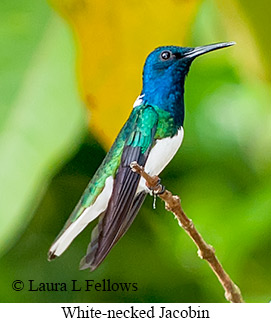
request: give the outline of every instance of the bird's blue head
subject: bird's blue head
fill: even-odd
[[[172,113],[177,119],[177,116],[182,124],[184,116],[183,94],[184,92],[184,81],[193,60],[197,57],[208,52],[233,45],[235,42],[229,42],[227,43],[219,43],[193,48],[189,47],[167,46],[160,47],[151,52],[147,58],[144,66],[143,77],[143,84],[142,95],[144,95],[144,101],[157,106]]]

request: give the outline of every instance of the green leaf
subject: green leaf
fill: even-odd
[[[77,92],[75,73],[75,49],[70,32],[60,18],[53,16],[37,51],[34,56],[20,88],[16,101],[10,108],[10,112],[3,128],[0,139],[0,248],[2,252],[10,245],[26,225],[30,218],[42,192],[46,187],[50,178],[76,148],[86,128],[83,110]]]
[[[0,0],[0,7],[0,70],[1,74],[0,83],[0,91],[1,95],[0,102],[0,109],[1,113],[0,124],[0,132],[8,117],[12,103],[16,97],[26,71],[31,62],[33,53],[41,39],[49,19],[51,10],[45,1],[26,0],[22,1],[18,1]]]

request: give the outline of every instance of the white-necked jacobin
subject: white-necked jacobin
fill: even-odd
[[[99,266],[111,249],[126,232],[132,223],[149,191],[140,175],[131,170],[130,164],[135,161],[146,169],[144,170],[151,175],[159,175],[176,153],[182,142],[184,133],[183,129],[184,115],[184,82],[192,61],[197,57],[208,52],[233,45],[234,42],[207,45],[193,48],[189,47],[166,46],[160,47],[149,54],[144,65],[143,76],[143,90],[135,102],[131,113],[105,158],[85,190],[80,200],[53,244],[49,251],[48,259],[50,260],[62,254],[74,239],[90,222],[99,216],[99,222],[92,231],[91,240],[85,257],[81,260],[80,269],[88,268],[92,271]]]

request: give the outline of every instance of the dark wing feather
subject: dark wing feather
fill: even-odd
[[[101,216],[98,224],[93,231],[91,242],[88,248],[86,256],[82,260],[80,264],[80,269],[84,269],[89,268],[93,270],[101,263],[114,245],[124,234],[130,226],[139,210],[145,198],[145,194],[136,195],[137,188],[140,180],[140,175],[132,171],[130,167],[131,162],[135,161],[140,165],[144,166],[152,146],[157,125],[157,115],[153,108],[149,107],[147,111],[145,110],[139,111],[139,119],[136,124],[136,129],[133,129],[129,135],[123,151],[120,164],[116,174],[112,195],[110,199],[108,207],[103,216]],[[152,122],[146,122],[147,113]],[[143,121],[145,113],[145,124]]]
[[[134,200],[128,215],[126,217],[124,222],[123,222],[121,226],[121,230],[120,230],[116,241],[118,241],[126,232],[129,228],[135,218],[143,203],[146,197],[146,192],[141,192],[137,194]]]
[[[100,217],[100,221],[99,222],[95,227],[92,232],[91,239],[91,241],[88,247],[87,254],[87,256],[83,258],[80,264],[80,269],[85,269],[90,267],[89,263],[91,263],[91,259],[94,259],[94,257],[99,245],[99,239],[100,233],[102,230],[102,225],[104,216],[104,212]],[[138,194],[134,200],[133,204],[128,215],[125,220],[122,224],[118,234],[114,242],[115,245],[119,239],[126,233],[136,216],[142,205],[146,197],[146,192],[142,192]],[[98,265],[94,266],[94,264],[93,264],[90,269],[92,270],[96,269]]]

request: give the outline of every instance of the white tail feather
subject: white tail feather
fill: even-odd
[[[106,210],[113,188],[113,177],[111,176],[106,179],[105,186],[103,190],[97,198],[94,204],[85,209],[84,211],[74,223],[73,222],[54,243],[49,250],[49,254],[53,254],[55,256],[60,256],[68,247],[75,238],[85,227],[102,213]]]

